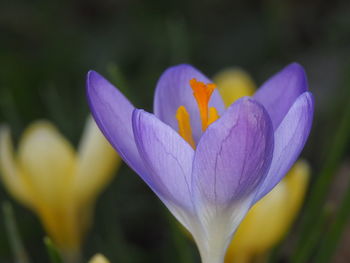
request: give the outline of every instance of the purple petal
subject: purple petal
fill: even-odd
[[[182,105],[185,106],[190,115],[192,128],[195,141],[198,141],[202,133],[201,126],[201,122],[198,107],[191,88],[189,84],[189,81],[194,78],[206,84],[212,82],[195,68],[189,65],[184,64],[169,68],[161,76],[157,84],[154,101],[154,114],[161,120],[169,125],[177,131],[178,127],[177,121],[175,117],[177,109]],[[218,91],[215,89],[209,103],[209,107],[216,107],[220,115],[224,112],[225,108],[222,100]]]
[[[90,71],[87,76],[87,96],[91,112],[97,124],[107,139],[117,151],[126,163],[138,173],[145,173],[145,168],[143,162],[140,157],[134,139],[132,127],[132,113],[134,109],[133,105],[123,96],[123,94],[110,83],[95,71]]]
[[[254,95],[254,98],[261,103],[265,107],[268,112],[270,116],[275,130],[277,129],[284,117],[287,113],[297,98],[303,93],[308,90],[308,85],[307,81],[306,74],[302,66],[296,63],[292,63],[273,76],[264,83]]]
[[[267,173],[272,158],[273,146],[273,130],[271,121],[265,109],[258,103],[252,99],[245,97],[232,104],[221,118],[208,127],[207,131],[203,135],[199,143],[195,154],[193,168],[193,185],[196,189],[195,192],[204,203],[209,203],[218,207],[222,206],[226,207],[237,201],[241,200],[253,193]]]
[[[256,202],[273,189],[272,188],[283,178],[283,177],[289,170],[298,157],[304,146],[311,129],[314,109],[314,102],[312,94],[310,92],[306,92],[299,96],[288,112],[276,131],[275,132],[275,144],[273,158],[268,174],[263,182],[255,199]]]
[[[159,197],[167,204],[171,203],[191,211],[193,210],[191,194],[191,174],[194,151],[184,139],[175,131],[172,128],[161,121],[153,115],[142,110],[135,110],[133,116],[133,128],[136,142],[140,155],[143,159],[148,170],[147,175],[141,174],[143,178]]]

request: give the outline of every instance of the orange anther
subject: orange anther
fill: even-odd
[[[215,107],[210,107],[209,109],[209,113],[208,126],[218,119],[219,119],[220,116],[219,115]]]
[[[178,127],[180,136],[183,137],[195,150],[195,143],[192,136],[192,131],[190,121],[190,116],[185,107],[184,106],[180,106],[177,110],[176,114],[176,118],[178,122]]]
[[[208,106],[210,98],[213,92],[216,87],[216,85],[212,83],[206,84],[202,82],[198,81],[194,78],[190,80],[190,85],[193,91],[193,94],[197,102],[200,114],[200,116],[202,124],[202,129],[204,132],[210,123],[209,122]]]

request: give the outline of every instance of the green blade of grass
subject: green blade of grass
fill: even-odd
[[[63,260],[62,260],[58,251],[58,250],[53,243],[50,238],[46,237],[44,239],[44,243],[51,263],[63,263]]]
[[[315,258],[315,262],[322,263],[330,262],[331,259],[334,253],[342,234],[342,231],[349,221],[350,217],[350,183],[349,183],[346,194],[338,210],[337,215],[334,221],[329,230],[322,240],[321,245]]]
[[[19,263],[28,263],[30,262],[27,254],[22,242],[17,226],[12,206],[9,202],[5,202],[2,206],[4,216],[4,220],[5,226],[7,233],[11,249],[12,249],[14,260],[14,262]]]
[[[306,204],[305,215],[303,222],[301,236],[298,243],[298,246],[293,256],[292,261],[294,263],[302,263],[309,262],[309,259],[318,242],[317,240],[312,240],[310,237],[314,236],[317,230],[315,222],[317,222],[320,211],[322,212],[325,199],[328,192],[328,188],[335,174],[341,160],[344,155],[347,148],[347,143],[350,138],[350,104],[347,104],[347,107],[344,112],[341,122],[333,140],[329,153],[322,169],[310,193],[310,198]]]

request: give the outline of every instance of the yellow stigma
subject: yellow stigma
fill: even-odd
[[[216,87],[216,85],[212,83],[206,84],[202,82],[198,81],[194,78],[190,80],[190,85],[193,91],[193,95],[195,98],[197,102],[200,114],[200,116],[202,123],[202,129],[204,132],[210,123],[209,122],[208,106],[210,98],[213,92]],[[216,112],[213,116],[218,116]],[[213,120],[212,118],[211,122],[215,121],[217,119]]]
[[[181,137],[182,137],[193,147],[191,148],[195,148],[195,144],[192,135],[192,131],[190,122],[190,118],[189,114],[184,106],[180,106],[177,111],[176,114],[176,118],[178,122],[179,133]]]

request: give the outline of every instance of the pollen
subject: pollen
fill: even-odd
[[[195,148],[195,143],[192,136],[192,131],[190,121],[190,116],[185,107],[184,106],[180,106],[177,110],[176,114],[176,118],[178,122],[178,127],[180,136],[185,140],[191,145],[194,150]]]
[[[206,84],[202,82],[198,81],[194,78],[190,80],[190,85],[193,91],[193,95],[195,98],[197,102],[200,114],[200,116],[202,124],[202,131],[205,131],[209,124],[214,121],[218,118],[218,115],[215,108],[215,113],[211,109],[213,115],[210,123],[209,121],[210,117],[209,115],[209,111],[208,107],[209,101],[213,92],[216,87],[216,85],[212,83]]]

